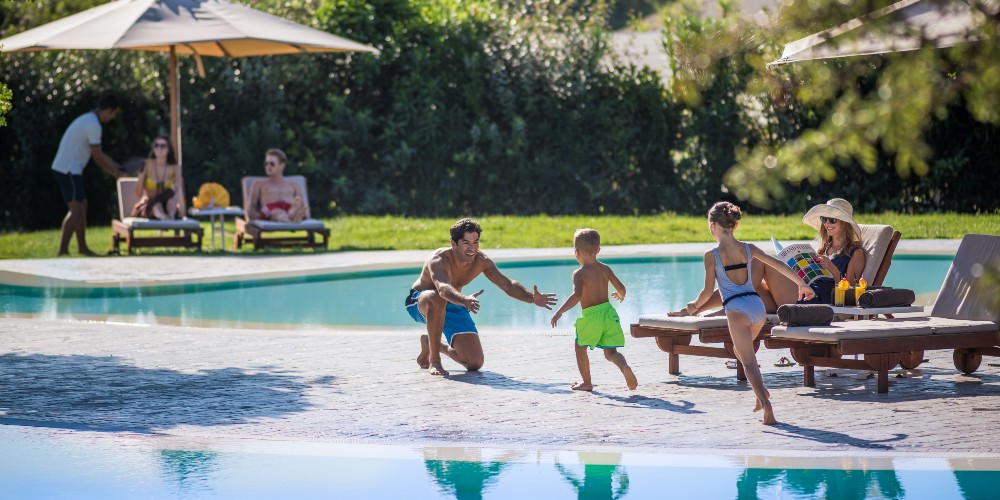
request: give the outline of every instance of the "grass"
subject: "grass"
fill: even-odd
[[[484,216],[476,219],[483,225],[482,245],[483,249],[571,247],[573,231],[581,227],[594,227],[602,233],[602,245],[619,245],[706,242],[711,240],[705,217],[669,214],[646,216]],[[447,245],[449,228],[455,218],[411,218],[392,216],[346,216],[325,220],[332,230],[330,251],[429,249]],[[858,216],[858,223],[881,223],[891,225],[903,233],[903,239],[957,239],[968,233],[1000,234],[1000,212],[988,214],[959,214],[953,213],[913,215],[895,213],[863,214]],[[815,237],[815,231],[801,222],[801,216],[750,215],[737,232],[737,238],[748,240],[767,240],[772,236],[780,240],[805,240]],[[54,258],[58,245],[59,229],[0,234],[0,259]],[[91,248],[100,254],[106,254],[111,248],[111,226],[89,227],[87,239]],[[228,255],[233,252],[232,237],[234,226],[227,223],[227,252],[217,251],[213,254]],[[189,250],[144,250],[140,254],[193,254]],[[205,222],[207,250],[210,230]],[[248,244],[241,252],[251,254]],[[285,252],[309,252],[298,250],[286,250]],[[75,241],[70,248],[75,253]]]

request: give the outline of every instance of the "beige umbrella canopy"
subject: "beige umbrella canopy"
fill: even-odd
[[[200,67],[200,56],[233,57],[326,52],[379,52],[374,48],[225,0],[116,0],[1,40],[0,52],[13,52],[64,49],[118,49],[168,52],[170,56],[170,91],[171,135],[180,157],[181,151],[179,110],[180,106],[176,57],[178,53],[196,55]]]
[[[786,44],[779,59],[768,64],[772,66],[801,61],[908,51],[929,47],[944,48],[978,40],[984,17],[962,0],[903,0],[865,16],[851,20],[843,24]]]

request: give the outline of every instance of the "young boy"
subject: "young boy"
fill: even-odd
[[[617,290],[610,295],[622,302],[627,290],[608,265],[596,260],[600,249],[600,236],[597,230],[586,228],[577,230],[574,236],[574,247],[576,259],[582,266],[573,273],[574,292],[565,301],[551,319],[551,324],[554,328],[562,314],[580,302],[583,309],[581,318],[576,321],[576,359],[583,380],[570,386],[574,390],[593,391],[587,348],[603,348],[605,357],[619,368],[625,377],[628,389],[633,390],[638,386],[637,379],[622,354],[615,349],[624,345],[624,336],[617,313],[608,300],[609,283]]]

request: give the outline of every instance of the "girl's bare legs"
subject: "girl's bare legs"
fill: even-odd
[[[152,212],[153,218],[160,220],[167,220],[168,217],[162,206],[158,203],[152,206],[151,212]]]
[[[635,390],[638,384],[637,379],[632,370],[628,365],[623,355],[617,352],[617,349],[613,348],[604,348],[604,354],[606,359],[616,365],[622,372],[625,377],[628,389],[631,390]]]
[[[748,380],[757,398],[757,402],[754,412],[763,409],[764,414],[762,422],[766,425],[773,425],[777,422],[774,416],[772,406],[769,400],[769,394],[764,385],[762,377],[753,346],[753,341],[762,326],[763,322],[751,325],[746,315],[737,311],[726,311],[730,332],[734,346],[734,353],[743,365]]]
[[[774,313],[778,306],[786,304],[794,304],[798,302],[798,286],[774,268],[755,261],[754,266],[754,273],[756,276],[758,268],[762,268],[763,283],[755,287],[764,302],[767,312]],[[761,293],[761,287],[768,293]]]
[[[587,351],[588,347],[586,346],[575,345],[576,358],[579,370],[582,378],[581,382],[574,383],[571,387],[573,390],[592,391],[593,388],[592,383],[589,363],[589,359]]]

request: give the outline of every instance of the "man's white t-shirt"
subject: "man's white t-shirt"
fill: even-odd
[[[82,115],[73,121],[67,129],[61,140],[52,166],[53,170],[66,174],[81,175],[85,167],[91,158],[91,145],[101,145],[102,127],[96,112],[91,111]]]

